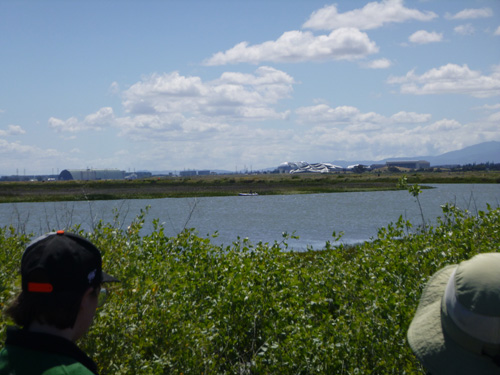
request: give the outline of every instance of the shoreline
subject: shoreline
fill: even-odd
[[[321,193],[399,190],[397,186],[399,178],[403,177],[404,173],[365,173],[361,174],[345,173],[341,174],[294,174],[219,175],[184,177],[156,177],[131,181],[119,180],[95,181],[58,181],[36,182],[0,182],[0,203],[109,200],[174,198],[224,196],[236,196],[241,193],[253,192],[264,195],[307,194]],[[413,172],[406,174],[409,184],[460,183],[500,183],[500,171],[470,172]]]

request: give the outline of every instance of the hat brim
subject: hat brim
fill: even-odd
[[[120,280],[104,272],[102,272],[102,283],[116,282],[120,282]]]
[[[500,369],[488,357],[480,356],[465,349],[450,338],[443,330],[441,320],[441,306],[442,298],[450,276],[458,265],[452,265],[444,268],[433,275],[424,289],[416,312],[407,334],[409,345],[426,370],[433,374],[453,375],[468,374],[499,375]]]

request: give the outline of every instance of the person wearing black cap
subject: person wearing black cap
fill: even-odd
[[[6,312],[20,328],[8,327],[5,346],[0,352],[0,374],[33,375],[42,374],[46,375],[65,374],[82,375],[97,374],[97,365],[74,343],[87,332],[93,320],[96,310],[104,301],[105,293],[102,283],[119,281],[102,271],[102,261],[100,252],[91,242],[75,234],[58,231],[38,238],[29,244],[23,254],[21,262],[22,291],[8,308]]]

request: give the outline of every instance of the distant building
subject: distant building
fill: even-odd
[[[183,177],[195,176],[197,175],[197,171],[195,170],[183,170],[185,171],[180,171],[180,176]]]
[[[184,177],[200,175],[200,176],[205,175],[209,175],[211,174],[210,170],[184,170],[186,171],[181,171],[179,172],[180,176]]]
[[[428,161],[420,160],[416,161],[412,160],[405,160],[403,161],[387,161],[386,164],[387,167],[398,167],[412,169],[417,169],[430,168],[430,164]]]
[[[94,180],[110,180],[125,179],[125,171],[118,170],[114,169],[106,169],[102,170],[88,169],[75,170],[71,169],[67,169],[62,171],[59,175],[59,180],[83,180],[87,181]]]

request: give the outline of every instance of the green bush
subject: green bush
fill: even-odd
[[[414,233],[411,223],[402,219],[381,229],[374,241],[353,247],[326,245],[323,251],[287,252],[287,235],[281,243],[251,243],[238,237],[231,246],[215,246],[206,238],[201,238],[192,230],[187,230],[174,237],[167,237],[160,223],[153,219],[154,230],[151,234],[140,235],[147,211],[142,212],[125,230],[119,223],[99,223],[91,234],[80,231],[103,251],[104,268],[123,282],[114,286],[110,300],[98,313],[89,334],[78,344],[98,363],[101,374],[405,374],[424,373],[406,343],[406,332],[415,311],[423,287],[430,276],[445,265],[459,262],[481,252],[496,252],[500,250],[500,209],[489,209],[474,216],[447,204],[436,226]],[[0,230],[0,302],[3,306],[19,289],[19,279],[15,277],[23,249],[29,239],[9,228]],[[1,320],[2,338],[8,321]]]

